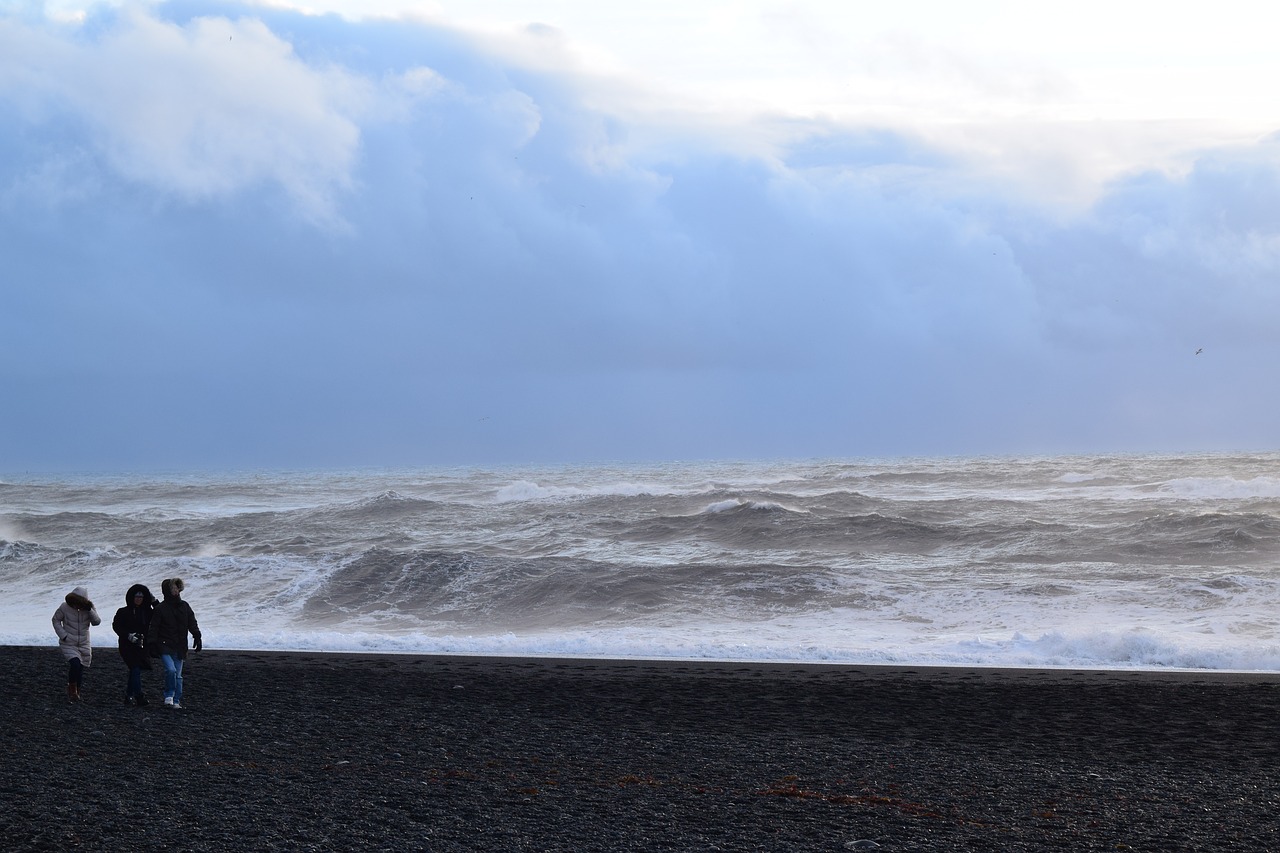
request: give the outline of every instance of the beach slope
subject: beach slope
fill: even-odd
[[[612,661],[217,651],[191,655],[183,711],[161,708],[159,669],[144,675],[151,706],[124,706],[125,670],[112,647],[100,648],[78,704],[65,700],[63,663],[54,648],[1,647],[0,711],[7,732],[0,757],[0,835],[7,850],[225,850],[768,851],[876,849],[891,851],[1280,850],[1280,675],[867,667],[664,661]]]

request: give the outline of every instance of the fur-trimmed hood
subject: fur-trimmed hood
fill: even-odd
[[[52,626],[59,639],[59,648],[65,660],[79,659],[84,667],[91,666],[92,650],[90,639],[90,627],[101,624],[101,619],[88,596],[85,586],[78,586],[59,604],[52,617]]]
[[[156,600],[150,592],[148,587],[140,583],[136,583],[129,587],[125,595],[125,607],[131,607],[135,604],[133,600],[136,593],[141,592],[144,596],[144,607],[152,605]]]
[[[184,582],[180,577],[162,580],[162,593],[165,600],[172,598],[175,592],[179,594],[186,588]]]

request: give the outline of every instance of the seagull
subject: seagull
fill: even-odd
[[[1203,352],[1203,348],[1198,348],[1195,353],[1195,355],[1199,355]]]

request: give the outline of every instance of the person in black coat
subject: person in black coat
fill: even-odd
[[[150,655],[160,657],[165,670],[164,705],[180,709],[183,690],[182,672],[187,653],[187,637],[189,633],[193,639],[193,650],[199,652],[202,648],[201,633],[191,606],[180,597],[185,587],[183,580],[178,577],[162,581],[163,599],[155,608],[147,633],[146,645]]]
[[[148,704],[142,689],[142,670],[151,668],[151,662],[145,648],[145,642],[155,604],[155,598],[144,584],[134,584],[126,591],[125,606],[117,610],[111,626],[119,639],[118,644],[120,654],[129,671],[126,691],[125,704],[143,706]]]

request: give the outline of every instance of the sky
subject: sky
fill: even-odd
[[[926,2],[401,2],[0,2],[0,473],[328,467],[1275,449],[1280,429],[1280,102],[1271,90],[1280,70],[1264,3]]]

